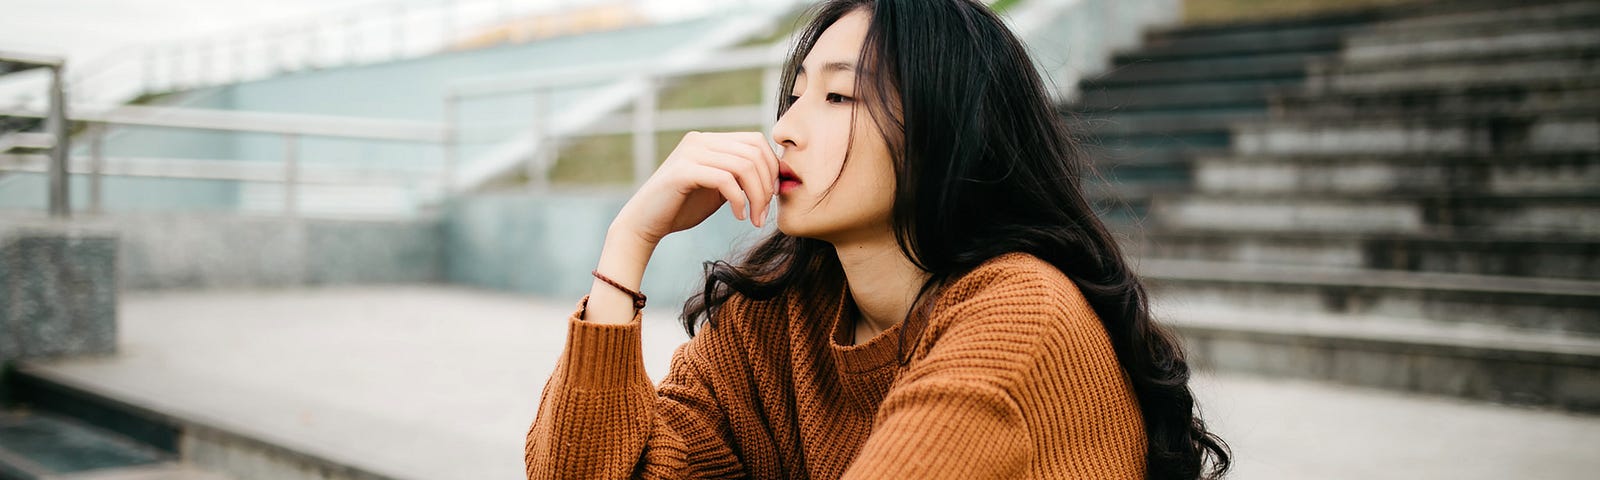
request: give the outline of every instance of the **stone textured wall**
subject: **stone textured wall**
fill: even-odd
[[[117,239],[115,234],[79,229],[63,225],[0,229],[0,365],[14,358],[109,353],[116,349]]]

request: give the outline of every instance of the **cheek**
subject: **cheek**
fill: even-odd
[[[798,213],[787,219],[780,218],[780,227],[806,231],[811,234],[824,235],[828,232],[839,232],[878,228],[887,225],[894,200],[894,181],[892,169],[886,150],[858,142],[851,153],[851,157],[830,194],[823,199],[822,192],[829,184],[820,183],[800,197],[784,203],[781,208]],[[831,167],[836,170],[840,166],[836,164]]]

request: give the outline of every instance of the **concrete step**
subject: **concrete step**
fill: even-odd
[[[1175,260],[1141,259],[1137,268],[1149,282],[1154,296],[1170,307],[1208,311],[1253,312],[1280,317],[1279,323],[1292,324],[1302,318],[1327,318],[1350,322],[1378,319],[1388,323],[1450,329],[1488,329],[1500,332],[1571,336],[1600,342],[1600,282],[1585,280],[1490,276],[1382,270]]]
[[[1266,120],[1266,110],[1248,109],[1226,110],[1217,109],[1185,112],[1154,111],[1148,112],[1109,112],[1079,117],[1069,121],[1069,127],[1074,131],[1095,136],[1125,136],[1178,135],[1194,133],[1226,133],[1234,124]]]
[[[1102,75],[1080,82],[1080,88],[1089,89],[1101,87],[1132,85],[1146,85],[1255,79],[1282,80],[1297,80],[1305,77],[1308,55],[1295,53],[1284,54],[1246,55],[1211,59],[1151,60],[1121,65]]]
[[[1343,384],[1589,413],[1600,412],[1600,343],[1592,339],[1512,332],[1495,329],[1442,328],[1424,324],[1367,319],[1353,320],[1300,313],[1285,315],[1229,310],[1204,310],[1169,304],[1157,297],[1157,317],[1171,325],[1184,337],[1186,350],[1197,368],[1334,382]]]
[[[360,467],[322,455],[297,443],[295,439],[276,438],[239,428],[239,419],[215,418],[189,411],[170,409],[64,376],[48,368],[39,368],[23,362],[10,374],[8,391],[15,401],[30,408],[49,411],[53,415],[96,426],[165,454],[167,459],[179,459],[189,467],[241,478],[265,478],[289,480],[381,480],[402,478],[367,467]],[[205,396],[206,392],[195,391],[188,394]]]
[[[1504,23],[1493,29],[1406,32],[1399,34],[1353,35],[1336,58],[1347,68],[1363,68],[1369,65],[1379,68],[1400,64],[1461,62],[1529,55],[1541,55],[1553,52],[1593,52],[1600,43],[1600,30],[1593,27],[1600,20],[1600,15],[1591,15],[1579,18],[1565,19],[1558,23],[1547,25],[1526,25],[1515,23]]]
[[[172,460],[169,453],[74,419],[31,410],[25,407],[0,411],[0,478],[30,480],[82,478],[124,468],[159,465]]]
[[[1171,111],[1184,111],[1214,109],[1266,108],[1268,97],[1281,91],[1297,91],[1304,79],[1259,79],[1148,85],[1090,85],[1082,90],[1081,99],[1067,108],[1085,112],[1162,110]]]
[[[1364,27],[1379,18],[1378,12],[1370,11],[1336,13],[1298,19],[1259,21],[1217,25],[1189,26],[1157,31],[1147,34],[1145,42],[1138,51],[1122,53],[1113,57],[1113,64],[1120,65],[1155,60],[1213,58],[1243,55],[1296,53],[1325,53],[1337,50],[1345,32]]]
[[[1450,35],[1465,32],[1492,32],[1516,29],[1539,29],[1551,26],[1581,25],[1600,14],[1600,5],[1591,0],[1560,0],[1539,2],[1505,2],[1485,8],[1459,10],[1439,9],[1432,5],[1427,6],[1401,18],[1391,18],[1372,23],[1367,31],[1359,38],[1378,38],[1387,37],[1400,40],[1437,35]]]
[[[1133,146],[1125,144],[1106,143],[1104,139],[1091,139],[1083,148],[1084,153],[1097,169],[1104,170],[1111,168],[1136,166],[1145,167],[1163,167],[1182,170],[1185,178],[1191,177],[1192,162],[1198,158],[1226,155],[1228,151],[1226,145],[1215,147],[1176,144]]]
[[[1367,92],[1403,89],[1480,87],[1517,84],[1579,81],[1600,76],[1600,47],[1577,51],[1553,51],[1540,53],[1492,57],[1443,59],[1431,63],[1401,62],[1358,64],[1343,64],[1333,60],[1315,60],[1308,63],[1308,76],[1304,86],[1306,92],[1316,94],[1331,92]]]
[[[1202,23],[1188,23],[1167,27],[1153,29],[1145,33],[1146,41],[1175,42],[1201,40],[1244,33],[1266,33],[1322,27],[1340,27],[1365,26],[1389,17],[1389,13],[1380,8],[1365,8],[1363,9],[1346,9],[1339,11],[1327,11],[1305,16]]]
[[[1325,232],[1336,231],[1371,233],[1423,233],[1444,231],[1474,234],[1548,235],[1554,237],[1592,237],[1600,234],[1600,198],[1590,195],[1463,196],[1459,195],[1311,196],[1305,193],[1286,194],[1229,194],[1181,195],[1154,199],[1151,211],[1164,227],[1230,229],[1258,232],[1311,231]]]
[[[181,463],[167,463],[155,465],[101,470],[71,475],[49,477],[49,480],[231,480],[235,477],[226,476]]]
[[[1342,231],[1287,231],[1265,232],[1196,227],[1176,229],[1153,225],[1145,225],[1130,231],[1127,251],[1140,258],[1389,270],[1517,277],[1534,277],[1600,280],[1600,237],[1574,238],[1553,238],[1545,236],[1442,233],[1369,233]]]
[[[1600,150],[1600,113],[1589,108],[1569,112],[1548,112],[1537,114],[1508,114],[1495,116],[1367,118],[1306,118],[1278,119],[1258,124],[1242,125],[1235,127],[1232,143],[1239,153],[1250,155],[1315,154],[1468,154],[1589,152]]]
[[[1431,194],[1470,193],[1482,195],[1561,194],[1600,196],[1600,152],[1572,154],[1432,155],[1319,155],[1262,157],[1236,156],[1200,158],[1193,165],[1197,191],[1212,193],[1292,194],[1308,192],[1316,194]]]
[[[1557,110],[1586,109],[1600,111],[1600,78],[1580,78],[1555,81],[1478,85],[1452,85],[1372,91],[1327,92],[1312,95],[1301,92],[1289,92],[1273,95],[1270,101],[1272,115],[1285,118],[1306,117],[1326,118],[1501,115],[1505,114],[1528,115]]]

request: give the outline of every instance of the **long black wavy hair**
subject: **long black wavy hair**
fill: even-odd
[[[988,259],[1010,252],[1028,252],[1054,265],[1075,282],[1103,323],[1122,367],[1128,373],[1145,422],[1148,477],[1158,479],[1217,478],[1231,467],[1230,449],[1200,419],[1189,384],[1190,371],[1176,334],[1153,320],[1143,284],[1082,191],[1082,179],[1094,173],[1060,116],[1022,43],[989,8],[974,0],[832,0],[814,6],[785,64],[779,92],[779,119],[789,109],[797,69],[823,31],[844,15],[861,8],[872,15],[859,61],[856,95],[882,133],[894,162],[896,189],[891,218],[898,246],[914,264],[930,275],[908,315],[927,315],[940,289]],[[706,262],[704,292],[687,300],[680,319],[691,337],[701,323],[713,324],[717,309],[736,292],[754,300],[768,300],[780,295],[838,291],[845,277],[834,248],[822,240],[788,236],[776,230],[737,257],[737,265],[722,261]]]

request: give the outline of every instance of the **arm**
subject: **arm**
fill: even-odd
[[[682,344],[673,355],[671,370],[658,390],[652,387],[644,371],[639,343],[640,324],[608,325],[591,323],[569,318],[568,346],[542,396],[538,415],[526,436],[525,457],[528,478],[696,478],[741,472],[744,468],[725,441],[725,424],[719,404],[700,378],[693,342]]]
[[[525,464],[528,478],[684,478],[743,470],[720,433],[723,425],[721,410],[710,391],[700,380],[694,340],[679,347],[673,357],[671,370],[658,391],[652,386],[644,370],[640,340],[641,313],[634,312],[629,297],[597,279],[591,293],[583,298],[570,319],[566,347],[543,393],[538,414],[526,437]],[[600,270],[632,289],[638,284],[652,248],[613,239],[629,237],[611,235],[600,262]]]
[[[704,473],[692,469],[708,469],[712,473],[743,470],[718,431],[727,428],[720,408],[698,375],[695,350],[704,340],[692,340],[675,353],[671,372],[658,394],[644,373],[640,341],[640,317],[629,296],[597,277],[569,323],[568,341],[560,361],[541,398],[540,410],[526,438],[525,457],[528,478],[683,478]],[[758,132],[704,133],[691,131],[619,212],[608,231],[597,270],[630,290],[639,289],[645,267],[657,243],[666,235],[698,225],[727,202],[737,218],[748,218],[758,228],[763,225],[777,181],[778,161],[770,143]]]

